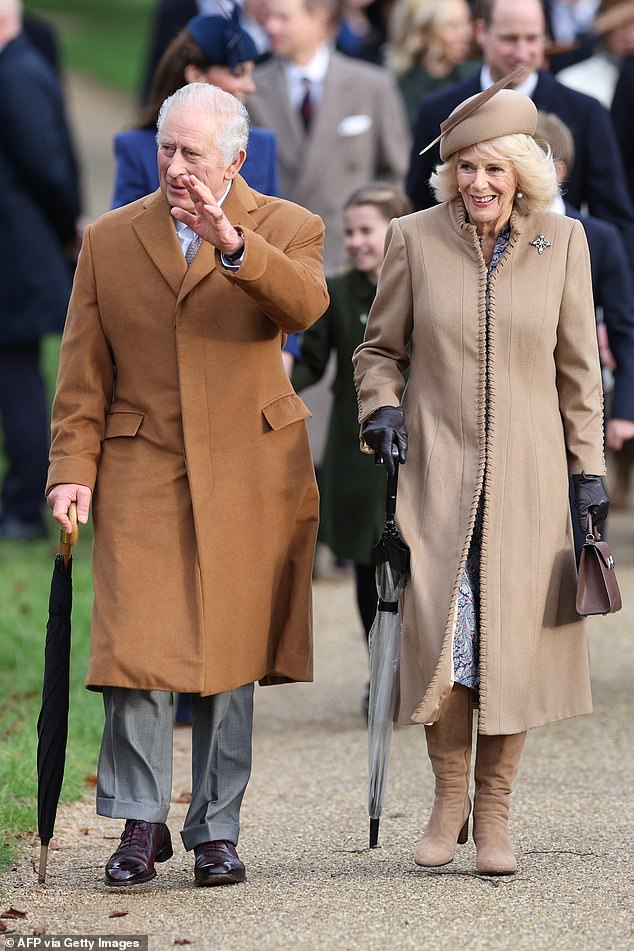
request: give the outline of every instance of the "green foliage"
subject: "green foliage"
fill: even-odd
[[[40,707],[49,588],[58,536],[51,519],[51,540],[32,543],[0,542],[0,768],[0,869],[10,862],[18,849],[20,838],[35,832],[37,824],[36,724]],[[69,734],[62,801],[80,798],[87,790],[85,777],[95,772],[103,717],[101,696],[85,690],[83,683],[87,664],[92,596],[90,554],[92,532],[86,527],[74,552],[73,565],[73,603]],[[54,384],[59,348],[59,338],[48,338],[43,348],[43,368],[50,393]]]
[[[65,68],[81,71],[110,86],[126,92],[137,94],[146,57],[151,26],[151,14],[155,4],[150,0],[26,0],[25,9],[48,19],[57,29]]]

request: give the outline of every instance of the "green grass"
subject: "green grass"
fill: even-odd
[[[30,838],[37,825],[36,725],[41,697],[45,631],[48,608],[48,594],[58,535],[51,518],[51,540],[34,543],[0,543],[0,869],[7,866],[19,852],[23,837]],[[74,598],[72,632],[70,718],[65,777],[61,801],[77,799],[87,792],[86,777],[95,772],[103,717],[101,696],[85,690],[83,683],[87,663],[92,595],[90,571],[91,530],[87,526],[74,553]],[[46,340],[43,361],[50,392],[55,377],[59,344],[58,337]]]
[[[151,16],[155,3],[151,0],[26,0],[25,10],[45,17],[56,27],[61,48],[64,68],[83,72],[113,88],[137,96],[146,59],[150,32]]]

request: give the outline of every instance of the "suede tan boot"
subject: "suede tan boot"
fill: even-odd
[[[468,832],[468,822],[471,806],[468,795],[469,775],[471,756],[472,718],[473,709],[472,691],[468,688],[456,683],[442,709],[439,721],[430,726],[425,726],[428,752],[435,778],[435,795],[430,819],[414,854],[414,862],[420,866],[431,867],[445,865],[453,860],[457,843],[466,843]]]
[[[508,823],[512,786],[518,771],[526,733],[490,736],[479,734],[477,740],[475,771],[475,789],[473,835],[477,850],[476,867],[481,874],[499,875],[512,874],[517,871],[517,864],[508,834]]]

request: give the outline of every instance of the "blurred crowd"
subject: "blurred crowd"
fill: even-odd
[[[253,188],[297,202],[322,216],[326,226],[324,261],[332,302],[327,315],[301,339],[290,337],[283,356],[296,389],[309,387],[307,399],[313,411],[314,454],[323,496],[322,538],[340,565],[355,565],[360,613],[368,631],[375,601],[370,542],[380,528],[383,480],[366,458],[360,462],[350,354],[361,341],[381,264],[388,219],[435,203],[427,183],[439,156],[437,150],[418,155],[456,104],[522,65],[515,86],[534,100],[542,115],[540,135],[556,159],[563,198],[553,210],[582,219],[589,242],[608,418],[609,477],[613,508],[627,507],[634,445],[634,158],[634,0],[316,0],[245,0],[237,6],[227,0],[158,0],[154,13],[137,124],[116,136],[113,208],[157,189],[155,123],[162,100],[191,81],[216,84],[245,102],[252,122],[248,159],[242,174]],[[0,502],[0,539],[36,539],[47,535],[43,497],[48,455],[48,411],[40,364],[41,338],[62,329],[82,227],[78,165],[65,111],[56,38],[48,22],[23,12],[20,0],[0,0],[0,169],[4,184],[0,200],[5,226],[0,233],[3,266],[0,278],[0,415],[7,465]]]

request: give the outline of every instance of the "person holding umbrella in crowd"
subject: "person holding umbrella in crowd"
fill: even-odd
[[[575,611],[576,572],[568,503],[568,473],[572,475],[581,527],[605,518],[608,504],[601,478],[604,472],[601,381],[587,244],[581,223],[548,211],[558,189],[552,157],[533,140],[538,112],[529,97],[507,87],[514,74],[459,105],[441,125],[441,161],[431,178],[439,206],[393,221],[388,234],[386,254],[364,341],[353,355],[363,442],[389,464],[392,443],[397,442],[403,465],[396,515],[399,529],[411,552],[411,578],[402,599],[402,634],[400,722],[424,724],[436,789],[431,816],[413,857],[419,866],[441,866],[453,860],[457,841],[465,842],[471,813],[479,873],[510,874],[518,868],[508,832],[510,798],[528,728],[591,712],[589,668],[583,624]],[[471,802],[472,709],[478,706],[474,806]]]
[[[247,144],[248,118],[242,103],[213,85],[192,83],[165,100],[158,119],[159,191],[102,217],[87,230],[79,260],[62,345],[52,424],[53,435],[47,493],[56,520],[68,531],[68,508],[76,500],[80,522],[85,523],[92,500],[94,529],[94,604],[87,686],[103,693],[106,718],[98,769],[97,812],[126,822],[120,844],[106,864],[105,881],[114,887],[135,885],[155,878],[155,863],[171,858],[173,845],[166,822],[170,801],[172,750],[172,691],[193,693],[192,799],[182,834],[185,849],[195,851],[195,881],[202,886],[244,882],[246,871],[237,853],[240,807],[250,772],[254,681],[270,684],[311,680],[311,575],[318,516],[318,498],[305,422],[308,411],[292,388],[280,357],[285,334],[304,329],[323,313],[329,302],[322,265],[323,222],[302,207],[252,191],[239,175]]]
[[[351,362],[353,352],[362,341],[384,253],[385,238],[390,220],[410,212],[412,206],[402,191],[391,183],[375,182],[356,189],[346,200],[343,211],[345,246],[352,266],[327,280],[331,304],[324,316],[302,336],[302,358],[295,365],[291,382],[298,391],[317,382],[323,377],[332,354],[336,354],[336,371],[332,386],[334,396],[320,476],[320,537],[337,558],[354,563],[357,605],[367,639],[376,613],[377,595],[373,549],[381,535],[384,519],[385,473],[358,452],[357,408]],[[368,699],[367,692],[363,704],[366,715]]]

